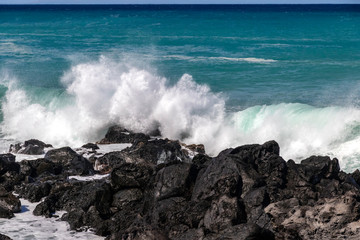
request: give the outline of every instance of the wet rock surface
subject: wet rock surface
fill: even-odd
[[[0,233],[0,240],[13,240],[11,238],[7,236]]]
[[[61,219],[69,222],[71,228],[77,230],[94,229],[96,234],[104,236],[108,239],[245,239],[360,239],[360,171],[348,174],[341,171],[338,160],[320,156],[312,156],[296,164],[293,160],[284,161],[279,154],[279,145],[273,141],[267,142],[262,145],[254,144],[224,150],[215,157],[207,156],[201,145],[191,145],[199,153],[193,157],[185,152],[181,143],[165,139],[153,139],[139,135],[135,136],[121,128],[114,128],[109,130],[105,141],[133,141],[132,147],[98,156],[93,163],[103,167],[99,172],[111,174],[102,179],[90,181],[81,181],[68,178],[69,174],[81,175],[94,173],[94,168],[86,158],[67,147],[48,151],[44,158],[16,163],[13,154],[0,154],[0,216],[5,218],[12,217],[14,212],[19,211],[19,205],[10,191],[15,190],[21,196],[33,202],[40,202],[32,213],[51,218],[57,210],[63,210],[67,212]],[[1,202],[7,202],[8,208],[4,207]],[[90,144],[89,151],[96,150]]]
[[[19,143],[11,145],[9,149],[9,152],[14,153],[32,155],[40,155],[45,153],[44,150],[45,148],[49,148],[53,146],[51,144],[47,144],[39,140],[35,139],[32,139],[25,141],[23,144]]]

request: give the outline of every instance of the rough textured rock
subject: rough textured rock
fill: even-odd
[[[26,141],[22,144],[19,143],[10,145],[9,152],[14,153],[24,154],[33,155],[39,155],[44,154],[44,148],[48,148],[53,146],[51,144],[47,144],[39,140],[35,139],[31,139]]]
[[[130,162],[143,162],[157,164],[165,164],[182,161],[185,162],[190,162],[191,160],[182,150],[180,143],[177,141],[172,141],[168,139],[153,139],[149,141],[137,141],[130,147],[122,151],[125,161]]]
[[[15,215],[12,213],[16,213],[21,211],[21,204],[20,200],[11,193],[7,191],[4,187],[0,186],[0,218],[10,218],[14,216]]]
[[[94,150],[99,149],[98,145],[93,143],[88,143],[84,145],[83,144],[82,148],[90,149]]]
[[[64,147],[62,148],[50,150],[46,153],[44,158],[51,161],[56,164],[61,164],[64,170],[65,170],[71,174],[83,175],[88,174],[93,174],[94,170],[92,164],[86,159],[78,154],[73,150],[69,147]]]
[[[0,233],[0,240],[13,240],[11,238],[7,236]]]
[[[115,190],[119,190],[129,188],[140,188],[145,189],[149,183],[154,170],[152,166],[144,164],[123,163],[113,170],[111,174],[111,182],[112,186]]]
[[[19,164],[15,162],[15,156],[11,154],[0,154],[0,185],[2,185],[8,191],[12,191],[14,188],[14,186],[20,184],[23,179],[24,181],[24,176],[20,176],[20,166]]]
[[[62,219],[68,221],[72,229],[82,230],[90,227],[95,229],[96,234],[105,236],[109,239],[233,239],[360,239],[360,171],[349,174],[340,171],[338,160],[320,156],[312,156],[296,164],[292,159],[286,162],[279,156],[280,150],[279,145],[272,140],[261,145],[255,144],[226,149],[213,158],[206,155],[198,145],[188,146],[166,139],[151,139],[137,135],[119,127],[113,127],[108,133],[105,139],[116,142],[132,141],[134,145],[122,151],[112,152],[97,158],[96,163],[103,167],[101,173],[110,172],[110,177],[88,182],[68,179],[68,175],[72,173],[80,174],[91,173],[87,160],[69,148],[50,150],[43,159],[15,163],[13,155],[0,155],[0,185],[4,186],[4,194],[8,193],[11,183],[18,185],[16,189],[20,195],[32,201],[43,199],[34,210],[34,214],[52,217],[54,212],[58,210],[68,211]],[[0,216],[11,217],[13,211],[5,210],[0,206]],[[184,147],[191,148],[200,154],[191,157],[189,152],[184,151]]]
[[[108,129],[108,130],[106,134],[104,139],[103,139],[99,142],[100,144],[117,143],[133,143],[136,141],[146,141],[150,139],[150,137],[149,136],[142,133],[134,133],[126,129],[119,126],[113,126]]]
[[[121,151],[115,151],[113,152],[107,153],[95,160],[95,170],[96,170],[102,173],[106,173],[110,172],[113,168],[120,164],[125,163],[124,157]]]

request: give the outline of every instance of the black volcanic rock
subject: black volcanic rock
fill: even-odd
[[[120,127],[113,127],[107,137],[109,141],[132,141],[133,145],[122,151],[111,152],[97,158],[95,163],[102,173],[110,173],[109,177],[89,182],[68,179],[69,174],[88,174],[93,171],[86,159],[67,147],[48,151],[44,159],[15,163],[13,155],[0,155],[0,185],[6,184],[5,192],[10,191],[9,183],[22,184],[16,187],[20,195],[32,201],[43,199],[34,210],[34,215],[52,217],[55,211],[63,210],[68,212],[61,218],[69,222],[71,229],[81,230],[89,227],[95,229],[95,233],[111,239],[208,239],[271,239],[360,239],[360,171],[349,174],[340,171],[338,160],[320,156],[312,156],[296,164],[293,160],[286,161],[279,156],[280,150],[279,145],[274,141],[267,142],[262,145],[256,144],[241,146],[224,150],[215,157],[210,157],[198,149],[200,153],[191,158],[184,150],[184,144],[166,139],[153,139],[138,137]],[[0,214],[6,217],[11,217],[12,212],[0,208]]]
[[[150,139],[150,137],[149,136],[142,133],[134,133],[122,127],[118,126],[113,126],[108,129],[108,130],[105,136],[105,138],[100,141],[99,144],[119,143],[133,143],[136,141],[146,141]]]
[[[15,215],[12,213],[17,213],[21,211],[21,204],[20,200],[11,193],[6,190],[5,188],[0,186],[0,218],[10,218],[14,216]]]
[[[181,144],[177,141],[173,141],[168,139],[153,139],[149,141],[136,141],[131,147],[127,148],[122,151],[124,158],[127,162],[143,162],[155,164],[157,165],[162,164],[167,164],[180,161],[185,162],[190,162],[191,160],[182,150]]]
[[[124,154],[120,151],[115,151],[113,152],[107,153],[104,155],[96,159],[95,164],[95,169],[100,172],[102,173],[106,173],[110,172],[113,168],[120,164],[125,163]]]
[[[69,174],[75,174],[79,175],[92,174],[94,171],[92,164],[86,159],[77,153],[69,147],[64,147],[62,148],[49,150],[45,155],[45,159],[50,161],[56,164],[61,164],[61,165],[65,171],[69,172]]]
[[[11,238],[7,236],[0,233],[0,240],[13,240]]]
[[[44,148],[48,148],[53,146],[51,144],[47,144],[39,140],[35,139],[31,139],[26,141],[22,144],[19,143],[10,145],[9,152],[14,153],[24,154],[33,155],[39,155],[44,154]]]
[[[1,186],[5,187],[7,191],[12,191],[14,188],[14,186],[20,184],[24,178],[25,177],[20,175],[20,165],[16,162],[15,161],[15,156],[11,154],[0,154],[0,186]]]
[[[93,143],[88,143],[84,145],[83,144],[82,148],[90,149],[94,150],[99,149],[98,145]]]
[[[111,173],[111,182],[113,189],[118,190],[129,188],[146,188],[150,181],[154,171],[154,168],[150,165],[145,164],[123,163],[115,168]]]

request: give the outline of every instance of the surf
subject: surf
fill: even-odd
[[[21,141],[32,138],[37,138],[57,146],[79,146],[84,143],[99,140],[109,126],[117,124],[133,131],[148,133],[159,130],[162,137],[181,140],[187,143],[203,143],[208,154],[215,155],[223,149],[251,143],[261,143],[275,139],[281,147],[281,154],[284,158],[298,161],[311,155],[328,155],[339,158],[342,169],[350,171],[358,167],[357,161],[360,157],[360,151],[357,147],[360,141],[360,110],[355,107],[343,107],[335,106],[319,107],[297,103],[284,103],[252,106],[239,111],[228,111],[225,94],[212,92],[207,85],[196,83],[192,76],[186,73],[174,83],[156,73],[156,69],[145,69],[134,66],[124,61],[118,61],[102,56],[96,61],[75,64],[63,74],[60,80],[66,92],[62,98],[56,96],[41,102],[34,100],[40,98],[33,95],[14,78],[1,81],[7,89],[2,101],[2,116],[1,131],[5,139]]]

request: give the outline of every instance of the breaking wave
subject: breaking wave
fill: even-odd
[[[360,110],[353,107],[331,107],[319,108],[308,105],[295,103],[285,103],[273,105],[254,106],[238,112],[227,112],[224,97],[211,91],[208,86],[196,84],[190,75],[184,74],[173,86],[164,78],[150,71],[137,68],[121,62],[116,62],[101,56],[99,61],[74,65],[61,79],[71,100],[59,107],[58,104],[41,104],[34,102],[31,95],[25,90],[13,83],[8,84],[8,88],[2,103],[3,121],[1,125],[2,133],[8,138],[22,140],[37,138],[55,145],[78,145],[91,141],[99,140],[110,125],[119,124],[131,130],[148,133],[158,128],[164,137],[183,140],[187,143],[203,143],[208,153],[215,155],[225,148],[252,143],[261,143],[274,139],[280,144],[282,156],[286,159],[291,158],[297,160],[313,155],[328,155],[339,158],[342,167],[349,170],[359,167],[360,151]]]

